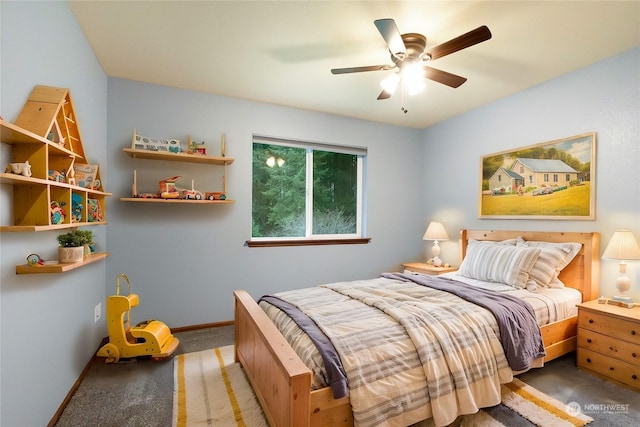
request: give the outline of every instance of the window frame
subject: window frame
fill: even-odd
[[[249,247],[268,247],[322,245],[351,244],[368,244],[372,238],[365,237],[366,231],[366,221],[365,212],[366,200],[365,196],[366,176],[366,160],[368,152],[367,147],[362,147],[341,145],[295,139],[286,139],[256,134],[252,134],[252,172],[253,170],[253,144],[262,144],[277,145],[305,149],[305,236],[297,237],[251,237],[244,243]],[[347,234],[335,234],[313,235],[313,151],[324,151],[333,153],[357,155],[356,233]],[[253,199],[253,176],[252,178],[252,201]],[[253,217],[253,206],[251,218]]]

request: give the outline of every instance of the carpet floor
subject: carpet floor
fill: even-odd
[[[173,412],[174,364],[172,359],[160,362],[141,360],[134,362],[113,364],[93,363],[82,383],[68,404],[57,423],[57,427],[95,426],[108,427],[171,427]],[[550,362],[543,369],[536,369],[518,376],[520,380],[564,403],[578,403],[583,413],[595,420],[588,427],[634,427],[640,425],[640,394],[599,379],[575,368],[575,354],[570,354]],[[228,326],[177,333],[180,343],[177,353],[181,354],[195,352],[233,344],[234,336],[234,326]]]

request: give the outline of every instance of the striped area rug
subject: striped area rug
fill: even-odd
[[[234,346],[226,346],[220,348],[178,355],[174,359],[174,377],[173,426],[178,427],[214,426],[219,427],[233,426],[244,427],[269,427],[260,406],[240,365],[234,362]]]
[[[462,416],[450,426],[463,427],[580,427],[592,422],[592,418],[580,413],[579,409],[561,402],[541,392],[514,377],[512,382],[501,386],[502,401],[499,405],[481,410],[475,414]],[[433,420],[426,420],[411,427],[434,427]]]
[[[239,364],[234,363],[234,354],[233,345],[220,348],[178,355],[174,359],[174,384],[173,427],[217,426],[222,427],[267,427],[268,425],[247,379]],[[475,414],[460,417],[452,426],[502,427],[560,427],[583,426],[594,420],[582,414],[578,410],[555,399],[514,378],[513,382],[502,386],[502,403],[494,407],[484,409]],[[433,427],[432,419],[417,424],[412,427]]]

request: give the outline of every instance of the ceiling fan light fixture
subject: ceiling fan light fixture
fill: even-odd
[[[376,19],[374,23],[387,46],[392,64],[363,66],[331,69],[332,74],[344,74],[374,71],[383,71],[394,70],[394,74],[387,77],[381,82],[383,89],[378,96],[377,101],[387,99],[397,91],[398,86],[402,85],[402,91],[403,98],[407,93],[410,97],[417,94],[426,88],[425,78],[453,88],[457,88],[466,82],[467,78],[420,64],[437,59],[470,47],[492,38],[491,31],[485,26],[481,26],[457,37],[426,50],[427,39],[424,35],[417,33],[400,34],[393,18]],[[401,108],[406,114],[406,109]]]
[[[425,88],[424,77],[424,71],[420,64],[416,62],[407,65],[403,67],[402,72],[402,78],[410,96],[416,95],[421,92]]]
[[[399,84],[401,78],[399,74],[397,73],[393,73],[381,81],[381,85],[384,90],[391,95],[394,94]]]

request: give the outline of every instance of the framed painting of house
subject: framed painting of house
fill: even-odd
[[[478,214],[479,218],[504,219],[534,219],[591,220],[595,219],[595,163],[596,137],[595,133],[586,133],[566,138],[545,142],[512,150],[486,155],[481,158],[481,183]]]

